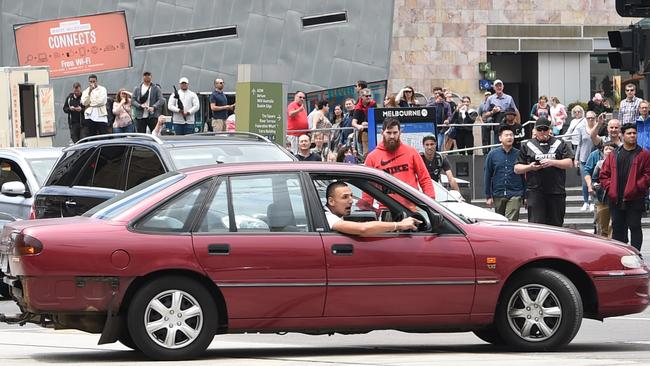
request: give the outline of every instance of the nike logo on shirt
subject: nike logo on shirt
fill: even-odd
[[[404,154],[399,154],[401,155],[398,155],[393,158],[386,161],[382,160],[380,160],[380,164],[383,166],[389,164],[397,159]]]

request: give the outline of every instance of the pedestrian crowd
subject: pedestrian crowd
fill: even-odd
[[[182,76],[167,100],[159,84],[153,83],[151,73],[145,70],[140,84],[131,89],[123,88],[119,89],[114,98],[108,95],[106,88],[99,84],[97,75],[88,76],[88,85],[84,90],[79,82],[73,82],[72,91],[65,99],[63,110],[67,114],[71,140],[75,143],[84,137],[112,133],[125,133],[136,132],[141,133],[186,135],[196,132],[195,123],[195,114],[200,110],[200,103],[197,94],[189,89],[189,79]],[[210,97],[210,131],[235,131],[234,116],[235,104],[228,104],[228,100],[223,90],[225,82],[221,79],[216,79],[214,83],[215,88]],[[171,116],[164,115],[166,109]]]

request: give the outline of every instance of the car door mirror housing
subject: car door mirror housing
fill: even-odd
[[[21,195],[26,196],[26,188],[24,184],[22,182],[18,181],[10,181],[12,182],[7,182],[3,184],[0,190],[1,193],[7,196],[11,196],[12,197]]]
[[[439,213],[435,212],[431,212],[430,214],[431,224],[432,229],[437,229],[443,225],[444,221],[444,217]]]

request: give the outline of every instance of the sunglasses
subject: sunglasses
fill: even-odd
[[[591,120],[595,119],[595,117],[586,117],[586,119]]]
[[[633,92],[636,90],[634,89],[627,89],[624,91],[629,92]]]
[[[410,90],[406,90],[403,92],[408,93],[412,93],[414,92]]]
[[[369,98],[372,96],[370,95],[363,95],[364,98]]]
[[[549,127],[537,127],[536,130],[544,132],[549,131]]]

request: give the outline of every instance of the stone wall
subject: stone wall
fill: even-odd
[[[392,45],[390,59],[389,92],[398,92],[404,85],[411,85],[419,92],[429,96],[433,86],[446,87],[459,94],[472,96],[472,100],[480,100],[478,63],[486,61],[488,52],[487,43],[487,25],[493,24],[578,25],[593,25],[624,26],[638,20],[631,18],[622,18],[615,12],[615,0],[534,0],[530,1],[508,0],[458,0],[454,1],[432,0],[395,0]],[[598,36],[607,38],[606,34]]]

